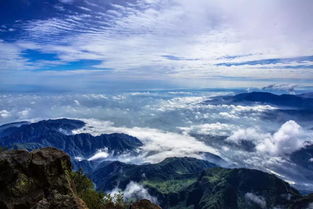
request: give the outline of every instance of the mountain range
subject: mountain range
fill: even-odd
[[[159,203],[162,208],[174,208],[207,209],[219,208],[217,209],[258,209],[279,207],[282,208],[288,208],[297,200],[302,197],[300,193],[285,182],[274,175],[255,170],[247,169],[232,169],[220,168],[209,162],[192,158],[168,158],[158,164],[138,165],[131,165],[118,162],[105,162],[92,174],[91,178],[96,184],[98,189],[104,191],[113,189],[117,187],[123,190],[132,182],[136,182],[145,187],[152,196],[156,197]]]
[[[7,147],[11,147],[17,149],[24,149],[31,150],[46,147],[55,147],[64,151],[73,157],[89,158],[97,152],[95,151],[106,148],[108,153],[114,155],[126,152],[134,151],[142,145],[141,141],[134,137],[121,133],[107,134],[103,134],[99,136],[94,136],[85,133],[79,134],[71,134],[72,130],[82,128],[85,124],[83,121],[66,119],[57,119],[55,120],[48,120],[31,123],[27,123],[23,122],[18,125],[18,123],[0,126],[0,146]]]
[[[97,136],[85,133],[73,134],[74,130],[79,129],[85,126],[84,121],[65,119],[47,120],[32,123],[23,121],[0,126],[0,146],[10,149],[25,149],[29,151],[45,147],[55,147],[69,154],[74,169],[82,169],[86,175],[92,179],[98,191],[109,192],[116,190],[126,191],[132,185],[136,185],[156,200],[162,208],[175,209],[185,208],[192,209],[254,209],[277,208],[306,209],[313,200],[312,195],[305,196],[277,176],[260,171],[243,168],[223,168],[211,162],[188,157],[179,158],[175,157],[167,158],[161,162],[153,164],[143,163],[139,165],[107,160],[90,160],[90,158],[100,151],[104,151],[111,156],[117,156],[121,154],[136,154],[143,144],[139,139],[122,133],[104,134]],[[292,154],[291,159],[295,162],[312,170],[311,164],[306,163],[311,159],[313,149],[309,146]],[[240,96],[238,101],[253,100],[249,97]],[[303,106],[308,106],[305,101]]]

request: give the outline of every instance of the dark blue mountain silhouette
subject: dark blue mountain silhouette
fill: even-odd
[[[133,151],[143,144],[136,138],[125,134],[116,133],[112,134],[103,134],[99,136],[93,136],[90,134],[85,133],[73,135],[71,133],[72,130],[80,128],[86,124],[83,121],[66,119],[58,119],[56,120],[46,120],[33,123],[28,123],[17,126],[1,126],[2,128],[0,135],[0,146],[15,148],[23,148],[29,150],[31,150],[43,147],[54,147],[63,150],[73,157],[76,156],[89,157],[94,154],[97,150],[106,148],[109,153],[115,154]]]
[[[216,104],[252,104],[250,103],[266,104],[278,106],[283,107],[289,107],[303,109],[309,109],[313,108],[313,98],[311,98],[307,96],[285,94],[279,95],[274,94],[266,92],[252,92],[250,93],[243,93],[232,96],[222,96],[216,97],[211,100],[206,101],[205,103]]]

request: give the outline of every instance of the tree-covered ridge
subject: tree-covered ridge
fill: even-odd
[[[201,173],[201,171],[208,168],[217,166],[216,165],[204,160],[200,160],[193,158],[184,157],[184,158],[175,158],[168,158],[161,162],[156,164],[135,165],[122,163],[117,161],[113,162],[104,162],[98,166],[98,168],[93,172],[91,176],[92,180],[96,183],[98,189],[103,191],[110,190],[114,188],[118,185],[121,189],[125,189],[125,188],[131,181],[138,182],[142,182],[147,185],[153,186],[157,186],[161,181],[161,184],[167,184],[167,188],[173,187],[174,190],[174,183],[180,185],[179,182],[183,182],[185,184],[195,179],[197,175]]]
[[[215,165],[205,161],[192,158],[169,158],[159,163],[144,165],[132,165],[119,162],[105,162],[100,167],[92,176],[93,181],[98,185],[98,189],[104,191],[111,190],[117,186],[123,190],[132,181],[139,183],[147,189],[152,196],[156,197],[162,208],[181,209],[181,208],[198,209],[256,209],[273,208],[277,207],[287,209],[306,209],[309,203],[313,201],[310,196],[303,196],[295,189],[275,175],[256,170],[240,168],[236,169],[219,168]]]
[[[273,175],[256,170],[246,169],[236,169],[212,168],[203,172],[196,182],[184,190],[181,194],[184,198],[181,204],[191,208],[212,209],[218,208],[223,209],[231,208],[236,209],[241,209],[272,208],[277,207],[288,208],[295,200],[301,196],[298,191],[293,188],[287,183]]]

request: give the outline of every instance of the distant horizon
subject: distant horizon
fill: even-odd
[[[245,92],[268,92],[276,94],[292,94],[309,93],[313,93],[313,86],[309,86],[305,87],[297,88],[291,91],[287,89],[267,89],[263,87],[248,87],[218,88],[182,88],[184,87],[178,88],[150,88],[116,89],[112,90],[112,89],[91,90],[87,89],[83,90],[83,89],[79,90],[69,89],[57,89],[41,88],[41,89],[36,86],[23,86],[19,89],[1,89],[0,94],[58,94],[60,93],[69,94],[113,94],[125,92],[148,92],[171,91],[179,91],[177,92],[184,91],[222,91]]]

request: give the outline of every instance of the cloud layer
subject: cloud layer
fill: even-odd
[[[266,207],[266,203],[265,199],[261,196],[256,195],[252,193],[246,193],[245,196],[246,200],[250,201],[256,204],[262,208],[263,209],[267,208]]]
[[[214,85],[240,85],[251,86],[257,81],[263,83],[253,85],[269,85],[272,81],[285,82],[291,81],[305,85],[309,85],[312,81],[313,76],[312,37],[312,14],[313,4],[310,0],[296,1],[289,0],[263,1],[252,2],[247,0],[232,2],[224,0],[196,0],[191,4],[186,0],[170,0],[104,1],[91,0],[77,1],[62,0],[53,7],[52,16],[37,18],[30,20],[22,20],[13,26],[19,32],[14,41],[8,41],[9,35],[2,38],[0,60],[6,64],[0,66],[1,74],[8,76],[5,80],[15,78],[22,84],[24,79],[17,79],[17,70],[31,70],[27,74],[32,77],[36,77],[39,84],[42,77],[50,80],[51,74],[42,71],[53,71],[55,75],[64,78],[66,74],[72,75],[76,73],[90,76],[90,83],[96,78],[102,81],[116,79],[144,79],[165,80],[181,84],[189,78],[202,81],[202,85],[208,86],[213,85],[209,81],[216,81]],[[97,61],[86,66],[80,64],[82,60]],[[40,56],[37,54],[53,55],[53,59]],[[188,83],[193,86],[201,82]]]
[[[33,121],[45,119],[65,117],[84,120],[87,124],[84,128],[75,131],[72,133],[90,133],[96,135],[104,133],[125,133],[139,138],[143,143],[143,147],[134,154],[126,153],[117,157],[109,155],[105,148],[95,153],[89,160],[101,159],[116,160],[138,164],[159,162],[168,157],[181,157],[185,156],[211,160],[217,158],[207,153],[218,155],[226,161],[227,166],[255,168],[268,172],[272,172],[291,182],[307,187],[313,186],[310,179],[307,175],[309,171],[290,162],[289,155],[293,152],[303,147],[306,143],[313,143],[312,120],[304,121],[296,121],[286,118],[281,118],[277,121],[276,109],[269,105],[253,105],[249,106],[237,105],[211,105],[203,102],[214,96],[232,93],[223,91],[193,90],[182,89],[184,90],[170,90],[136,91],[99,94],[0,94],[0,124],[11,122],[27,120]],[[263,117],[269,113],[274,117]]]

